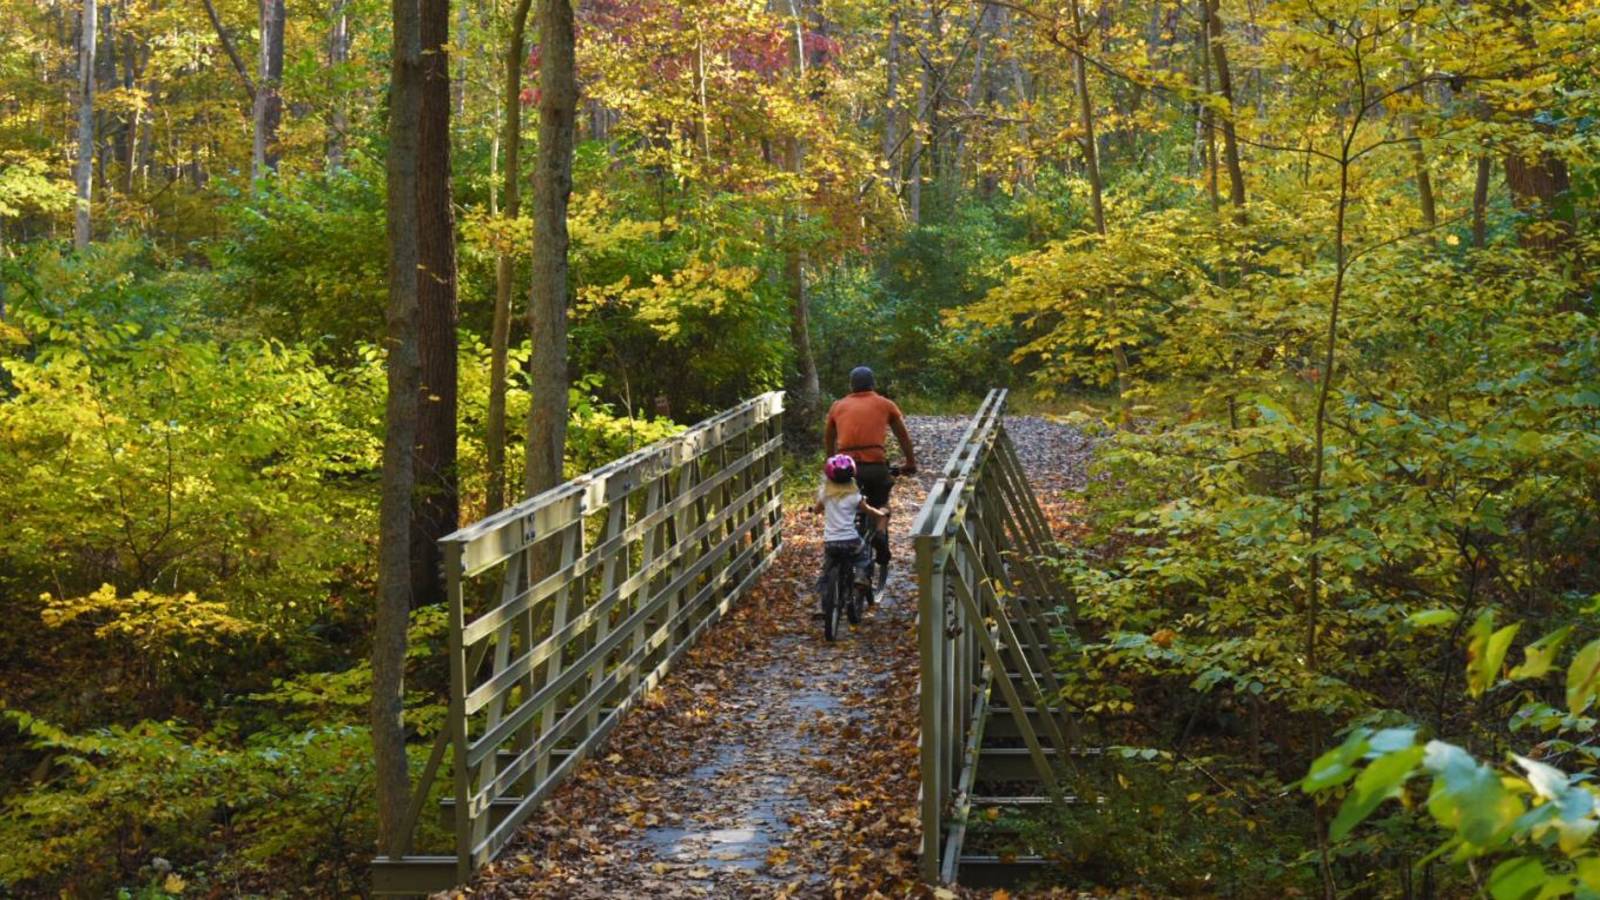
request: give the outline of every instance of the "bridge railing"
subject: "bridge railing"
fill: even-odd
[[[991,711],[991,694],[999,692],[1028,751],[1034,775],[1055,795],[1061,787],[1057,768],[1067,757],[1073,729],[1052,711],[1060,688],[1051,664],[1051,631],[1062,622],[1055,609],[1069,602],[1064,586],[1046,561],[1055,552],[1050,530],[1003,424],[1004,390],[991,391],[963,434],[912,526],[919,589],[922,873],[929,882],[954,882],[984,742],[983,730]]]
[[[373,867],[376,892],[406,894],[450,888],[500,853],[537,806],[603,739],[623,715],[764,571],[781,545],[781,391],[751,399],[704,422],[442,538],[448,586],[450,688],[448,720],[417,787],[410,818],[414,829],[447,750],[452,758],[453,794],[444,807],[455,836],[454,855],[379,858]]]

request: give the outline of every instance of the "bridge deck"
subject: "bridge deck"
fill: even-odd
[[[933,475],[902,480],[894,495],[896,566],[883,602],[840,642],[828,644],[812,616],[820,523],[792,502],[787,503],[784,547],[758,587],[702,640],[644,702],[627,713],[602,749],[567,783],[554,790],[512,846],[474,879],[474,891],[490,896],[762,896],[843,887],[847,896],[917,880],[920,848],[916,604],[908,529]],[[1045,496],[1081,477],[1087,443],[1073,429],[1040,420],[1007,419],[1025,468]],[[911,417],[920,458],[936,468],[960,437],[966,418]],[[970,877],[984,881],[992,868],[974,860]],[[997,752],[986,764],[1016,767],[1006,752]]]

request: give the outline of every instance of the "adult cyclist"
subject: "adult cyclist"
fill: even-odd
[[[874,372],[866,366],[859,366],[850,372],[850,393],[834,402],[827,416],[824,439],[825,452],[829,458],[837,453],[849,454],[857,463],[856,479],[866,503],[887,511],[892,479],[887,461],[886,444],[888,433],[892,429],[903,457],[900,473],[910,475],[917,471],[914,449],[901,411],[894,402],[876,392]],[[874,547],[878,567],[877,586],[881,588],[886,578],[890,556],[887,515],[883,527],[878,530]]]

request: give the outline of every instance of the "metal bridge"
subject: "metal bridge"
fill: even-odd
[[[435,742],[409,810],[406,855],[373,860],[375,894],[411,895],[453,888],[502,851],[542,801],[596,749],[630,708],[758,581],[782,545],[782,393],[756,398],[441,539],[448,580],[450,683],[447,725]],[[1055,545],[1003,425],[1004,390],[991,392],[969,424],[913,525],[918,590],[921,668],[923,877],[931,882],[1004,880],[1030,861],[962,855],[967,817],[984,806],[1037,804],[1059,796],[1074,729],[1048,702],[1058,693],[1052,642],[1067,595],[1048,562]],[[453,848],[414,853],[417,824],[435,803],[454,837]],[[980,785],[1036,785],[1012,796],[979,795]]]

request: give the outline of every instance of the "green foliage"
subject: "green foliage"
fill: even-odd
[[[1310,824],[1272,778],[1257,778],[1237,768],[1218,769],[1218,760],[1171,761],[1150,750],[1080,772],[1079,796],[1096,796],[1098,800],[1048,808],[1039,818],[1012,813],[975,814],[968,823],[967,852],[1042,856],[1054,862],[1049,881],[1089,890],[1145,891],[1158,896],[1255,896],[1274,891],[1290,896],[1315,889],[1313,868],[1301,855]]]
[[[9,798],[0,810],[0,840],[10,847],[32,847],[33,852],[0,854],[0,889],[105,896],[111,886],[139,878],[157,857],[189,875],[189,885],[257,883],[279,890],[355,891],[365,878],[364,859],[375,829],[370,806],[371,748],[364,729],[326,726],[292,734],[259,736],[235,750],[176,722],[143,722],[72,735],[25,713],[5,714],[27,736],[34,751],[48,755],[49,773],[40,785]],[[223,839],[236,845],[238,854],[219,859],[216,850]]]
[[[782,384],[786,365],[787,301],[781,281],[761,276],[782,262],[764,237],[771,228],[764,205],[740,196],[704,193],[689,186],[648,192],[642,183],[619,184],[601,170],[590,176],[604,181],[574,197],[571,226],[574,246],[573,268],[578,284],[571,334],[574,371],[602,376],[609,400],[639,412],[664,396],[677,418],[692,420]]]
[[[823,272],[811,294],[814,354],[825,390],[843,390],[851,368],[864,363],[873,367],[887,391],[939,398],[963,392],[979,394],[994,385],[1014,342],[1009,323],[990,323],[986,327],[946,328],[944,311],[963,309],[995,285],[1006,259],[1022,251],[1031,230],[1047,227],[1035,220],[1044,216],[1028,201],[1000,196],[987,200],[971,199],[927,217],[919,228],[909,231],[885,251],[881,260],[850,259]]]
[[[1377,731],[1359,726],[1338,746],[1316,759],[1300,786],[1305,793],[1343,792],[1344,798],[1328,832],[1331,840],[1343,840],[1387,799],[1399,798],[1409,807],[1414,803],[1406,784],[1419,775],[1429,780],[1424,807],[1447,839],[1435,853],[1459,862],[1486,857],[1499,860],[1486,881],[1494,898],[1600,897],[1600,846],[1592,840],[1600,826],[1600,792],[1590,783],[1597,764],[1594,753],[1580,754],[1581,772],[1571,775],[1546,762],[1514,753],[1507,754],[1507,770],[1496,769],[1457,745],[1436,739],[1421,742],[1417,728],[1393,728]],[[1491,633],[1490,614],[1486,612],[1473,626],[1466,665],[1469,694],[1476,695],[1500,682],[1500,666],[1488,663],[1505,652],[1495,636],[1515,634],[1515,624]],[[1514,682],[1545,676],[1570,628],[1564,627],[1526,645],[1527,657],[1539,663],[1514,669],[1505,677]],[[1568,685],[1592,680],[1595,641],[1575,654],[1566,668]],[[1586,688],[1568,696],[1568,713],[1578,717],[1594,699]],[[1535,752],[1554,759],[1563,751],[1546,740]],[[1486,670],[1488,685],[1479,686],[1473,679]]]
[[[321,355],[346,360],[363,345],[381,339],[383,328],[382,312],[387,288],[382,163],[358,156],[349,168],[298,179],[272,179],[268,188],[234,196],[224,210],[231,229],[210,251],[218,276],[205,301],[212,312],[242,332],[315,347]]]
[[[51,177],[50,168],[44,159],[26,154],[8,153],[0,156],[0,220],[32,212],[55,212],[71,208],[73,201],[73,190],[71,185],[63,179]]]
[[[333,574],[365,558],[364,545],[347,540],[353,526],[370,518],[375,501],[360,488],[360,479],[374,468],[378,443],[371,425],[378,398],[359,390],[373,382],[320,368],[308,352],[268,342],[224,345],[190,339],[152,324],[146,334],[127,324],[102,327],[74,306],[55,317],[36,307],[20,307],[17,321],[36,338],[32,356],[3,362],[14,392],[0,407],[0,479],[12,486],[0,498],[0,514],[12,525],[1,554],[13,579],[37,578],[60,595],[85,594],[106,582],[124,591],[192,592],[225,604],[231,613],[275,630],[316,615]]]

